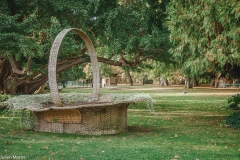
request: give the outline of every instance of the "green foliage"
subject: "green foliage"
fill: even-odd
[[[240,94],[236,94],[228,98],[229,109],[235,109],[233,110],[239,109],[238,104],[240,104]]]
[[[229,114],[231,115],[227,117],[225,122],[226,124],[227,125],[231,127],[231,128],[238,129],[240,128],[240,112],[235,112],[231,114]]]
[[[102,76],[111,77],[114,75],[114,71],[113,67],[112,67],[109,65],[102,63],[102,65],[101,63],[99,67],[100,73]]]
[[[240,94],[236,94],[228,98],[228,103],[231,103],[240,104]]]
[[[0,94],[0,102],[5,102],[3,101],[9,100],[7,99],[11,96],[4,94]]]
[[[83,69],[84,65],[78,65],[74,66],[71,68],[59,73],[57,76],[57,80],[58,82],[63,84],[65,85],[67,81],[74,81],[80,79],[85,79],[86,77],[86,73],[83,72]]]
[[[17,86],[15,90],[20,90],[28,84],[33,84],[31,90],[15,91],[18,93],[26,92],[33,93],[35,89],[39,87],[40,83],[38,80],[46,80],[46,67],[48,62],[49,52],[53,41],[58,33],[65,28],[79,28],[85,32],[93,42],[95,47],[98,52],[98,56],[114,61],[121,61],[122,65],[129,66],[136,66],[144,62],[145,60],[150,58],[161,61],[168,61],[170,57],[167,52],[170,46],[168,29],[163,25],[166,17],[166,5],[169,0],[155,1],[151,0],[135,1],[99,0],[85,0],[81,1],[67,0],[58,0],[54,1],[42,0],[35,0],[31,1],[21,0],[2,0],[0,8],[0,38],[1,58],[7,59],[11,57],[18,62],[19,69],[26,69],[28,58],[32,57],[31,70],[26,74],[17,76],[23,80],[28,79],[25,77],[32,76],[31,80],[23,82],[22,86]],[[62,42],[58,58],[62,63],[72,58],[76,58],[83,57],[83,53],[80,53],[79,50],[84,51],[85,46],[81,38],[72,33],[68,33]],[[124,63],[119,59],[124,59],[129,63]]]
[[[45,0],[41,1],[35,0],[30,2],[23,0],[18,1],[14,0],[2,0],[0,8],[0,23],[2,23],[0,26],[0,33],[1,31],[0,40],[1,56],[6,58],[10,55],[16,56],[17,60],[21,61],[22,63],[26,62],[28,57],[33,57],[33,63],[38,64],[38,66],[36,65],[31,66],[33,70],[36,68],[42,68],[42,66],[48,62],[48,54],[52,43],[55,37],[62,29],[72,27],[77,27],[86,30],[85,26],[89,20],[87,20],[87,5],[82,2],[77,2],[72,0],[68,1],[63,0],[51,1],[47,1]],[[68,38],[71,34],[65,38],[63,45],[64,49],[65,50],[61,50],[60,57],[67,54],[67,55],[79,52],[79,44],[76,44],[76,39]]]
[[[96,13],[96,18],[93,27],[95,34],[99,39],[99,44],[102,48],[107,46],[108,49],[105,49],[104,56],[110,58],[114,60],[119,59],[119,55],[123,56],[126,59],[131,62],[133,62],[133,58],[140,50],[142,57],[148,56],[153,54],[152,58],[160,60],[169,57],[162,55],[167,55],[167,51],[169,47],[169,42],[168,33],[167,29],[162,26],[165,16],[164,11],[166,4],[161,2],[151,3],[146,3],[149,1],[138,1],[134,3],[120,4],[111,2],[111,6],[102,0],[99,3],[99,7]],[[155,9],[156,5],[161,6],[157,10]],[[158,19],[157,16],[163,17]],[[161,13],[161,16],[157,14],[157,13]]]
[[[170,50],[176,61],[182,69],[184,73],[191,76],[196,75],[202,75],[208,72],[216,73],[225,71],[230,73],[229,66],[238,65],[240,58],[240,50],[239,46],[240,40],[239,36],[240,15],[238,10],[240,6],[240,4],[236,1],[231,2],[222,0],[217,2],[210,0],[204,0],[206,1],[198,0],[192,1],[172,0],[168,5],[167,10],[168,16],[168,20],[167,24],[169,28],[171,40],[175,46]]]

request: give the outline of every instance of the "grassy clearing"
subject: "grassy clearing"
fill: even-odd
[[[186,90],[182,87],[161,87],[149,85],[143,86],[123,86],[104,88],[100,89],[102,93],[147,93],[151,95],[154,100],[155,115],[151,114],[143,103],[131,105],[128,110],[128,118],[129,132],[115,135],[93,136],[84,136],[73,134],[63,134],[43,133],[31,131],[24,131],[19,128],[19,119],[15,118],[12,123],[8,124],[11,115],[0,116],[0,159],[9,158],[5,156],[24,156],[25,159],[30,159],[43,160],[47,159],[60,160],[70,159],[93,160],[105,159],[118,160],[158,160],[183,159],[202,160],[215,159],[234,160],[240,159],[240,131],[231,129],[221,125],[226,116],[234,111],[227,110],[227,98],[232,95],[238,93],[239,89],[223,89],[197,88]],[[92,90],[86,87],[85,89],[78,89],[73,91],[88,93]],[[66,89],[61,92],[70,92],[73,90]],[[184,91],[188,91],[185,95]]]

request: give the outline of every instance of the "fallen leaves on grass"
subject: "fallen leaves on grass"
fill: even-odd
[[[47,149],[48,149],[48,146],[45,146],[42,148]]]
[[[175,154],[174,159],[178,159],[179,157],[180,156],[176,155]]]
[[[198,146],[193,146],[193,149],[198,150]]]
[[[212,145],[216,146],[216,143],[214,142],[212,142]]]
[[[178,155],[174,155],[173,159],[169,159],[171,160],[175,160],[180,158]]]

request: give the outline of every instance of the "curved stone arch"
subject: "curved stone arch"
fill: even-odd
[[[53,102],[55,106],[61,107],[62,105],[58,91],[56,77],[56,72],[57,58],[60,46],[62,41],[65,36],[69,31],[73,31],[77,33],[83,40],[88,50],[88,54],[89,54],[92,66],[93,74],[93,87],[92,100],[98,100],[98,97],[100,85],[100,76],[99,71],[98,62],[95,50],[91,41],[89,37],[82,31],[76,28],[68,28],[70,29],[65,29],[60,32],[55,39],[52,45],[50,52],[48,68],[48,75],[50,90],[50,92],[52,96]]]

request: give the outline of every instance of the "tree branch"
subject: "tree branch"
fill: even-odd
[[[2,61],[0,58],[0,68],[3,66],[6,61],[6,59],[2,59]]]
[[[112,60],[110,60],[106,58],[101,57],[97,57],[98,61],[99,62],[100,62],[111,65],[118,66],[122,66],[122,63],[120,61],[116,62]]]
[[[12,69],[13,72],[19,74],[23,75],[24,74],[25,74],[29,71],[30,67],[30,65],[32,60],[31,56],[30,58],[28,58],[27,66],[24,70],[20,70],[18,69],[15,59],[11,56],[13,55],[9,56],[8,57],[8,58],[10,62]]]
[[[134,56],[133,61],[134,62],[131,62],[127,60],[122,56],[124,55],[121,55],[120,63],[121,61],[123,65],[133,67],[138,65],[139,63],[144,61],[150,58],[154,57],[154,54],[144,57],[141,59],[140,58],[142,54],[141,50],[140,52],[139,50],[138,53]]]

